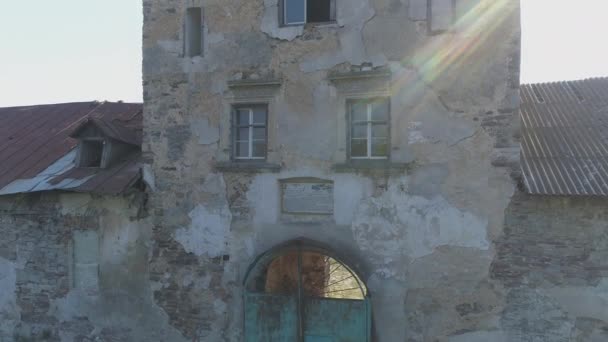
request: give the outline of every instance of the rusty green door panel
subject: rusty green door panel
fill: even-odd
[[[293,296],[286,296],[252,293],[246,293],[244,298],[245,302],[245,342],[290,342],[297,341],[298,318],[297,311],[297,297]]]
[[[370,341],[371,312],[368,300],[352,300],[320,298],[305,298],[303,303],[304,315],[304,328],[305,342],[366,342]]]

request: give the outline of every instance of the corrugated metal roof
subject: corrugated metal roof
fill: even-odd
[[[142,121],[142,105],[131,103],[84,102],[73,103],[0,108],[0,194],[8,194],[61,189],[65,190],[116,194],[125,190],[139,175],[139,154],[131,156],[127,159],[119,162],[106,169],[76,169],[75,162],[77,140],[70,137],[71,133],[89,119],[104,124],[106,129],[112,129],[123,141],[127,140],[133,143],[141,144]],[[126,133],[134,136],[127,137]]]
[[[521,161],[524,180],[528,193],[543,195],[608,196],[608,78],[597,78],[587,80],[525,85],[521,85],[521,114],[522,124]]]

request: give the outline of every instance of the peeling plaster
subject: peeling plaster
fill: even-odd
[[[459,210],[451,205],[442,197],[438,196],[428,199],[424,197],[409,195],[405,190],[407,186],[407,178],[390,179],[388,190],[383,196],[370,199],[361,203],[352,225],[355,238],[361,249],[375,256],[379,263],[385,263],[396,256],[403,255],[412,260],[431,254],[438,247],[444,245],[475,248],[482,250],[488,250],[490,245],[487,239],[487,220],[476,217],[470,213]]]
[[[209,121],[204,114],[202,119],[194,119],[192,122],[192,129],[195,135],[198,136],[198,143],[202,145],[208,145],[213,144],[218,142],[219,138],[219,128],[216,126],[210,125]]]
[[[604,278],[596,287],[569,287],[553,288],[546,291],[548,295],[552,297],[563,309],[563,310],[576,317],[586,317],[608,322],[608,278]]]
[[[281,27],[278,14],[279,9],[278,4],[278,0],[264,0],[264,13],[261,24],[261,31],[269,35],[270,37],[282,40],[286,40],[290,41],[303,34],[304,30],[304,26],[291,26]]]
[[[219,257],[226,253],[232,217],[231,213],[227,205],[223,208],[211,209],[199,204],[189,214],[191,221],[190,227],[178,229],[175,233],[175,239],[184,247],[187,252],[196,254],[198,256]]]

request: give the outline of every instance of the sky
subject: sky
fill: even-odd
[[[141,31],[142,19],[141,0],[40,0],[36,1],[4,1],[0,14],[0,107],[8,106],[98,100],[137,102],[142,101],[141,70]],[[608,76],[608,44],[605,36],[608,32],[608,0],[522,0],[522,62],[521,83],[532,83],[603,76]]]

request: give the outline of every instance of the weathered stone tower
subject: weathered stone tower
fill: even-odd
[[[144,151],[147,179],[155,184],[149,204],[154,226],[150,257],[150,275],[155,303],[167,313],[170,324],[188,339],[205,341],[280,340],[333,341],[350,331],[354,341],[437,341],[490,341],[498,327],[504,296],[489,271],[496,252],[493,243],[503,233],[504,213],[516,188],[513,171],[517,169],[517,123],[520,43],[519,0],[144,0]],[[330,293],[350,291],[350,287],[336,289],[331,273],[343,266],[345,278],[362,289],[362,317],[336,318],[323,305],[345,304]],[[323,319],[332,323],[329,330],[321,327]],[[312,304],[312,297],[329,300]],[[349,307],[351,313],[361,308]]]

